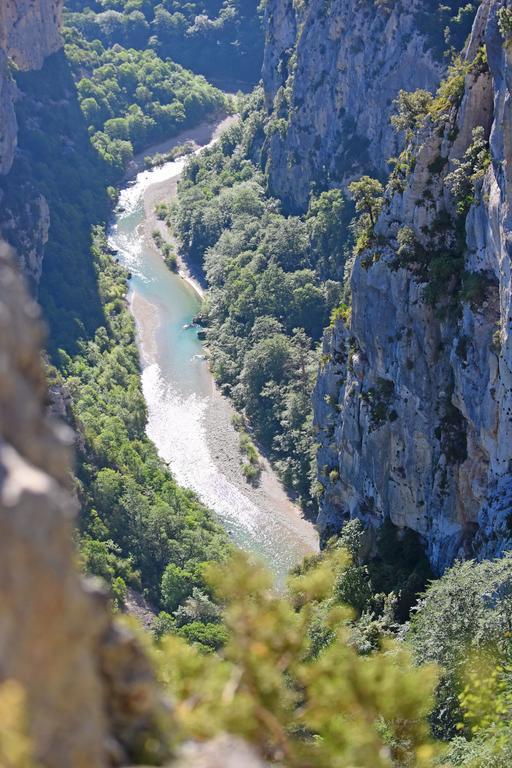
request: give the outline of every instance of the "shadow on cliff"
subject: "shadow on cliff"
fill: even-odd
[[[105,322],[98,290],[98,282],[91,256],[91,229],[96,224],[102,224],[109,218],[110,206],[105,186],[114,181],[111,168],[105,163],[92,146],[79,104],[75,85],[64,52],[60,51],[47,59],[40,72],[17,72],[16,81],[20,94],[16,109],[19,126],[17,158],[11,172],[1,183],[4,194],[2,219],[7,214],[14,222],[11,232],[12,245],[20,250],[41,226],[39,202],[42,194],[46,199],[50,212],[49,238],[44,250],[43,270],[39,286],[39,299],[50,327],[50,352],[62,348],[71,353],[76,351],[79,339],[93,336],[97,328]]]

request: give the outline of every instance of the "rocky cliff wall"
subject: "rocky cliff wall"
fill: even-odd
[[[17,144],[18,127],[15,108],[16,99],[23,96],[19,93],[9,70],[10,61],[20,70],[40,70],[46,58],[61,48],[60,25],[63,0],[3,0],[0,4],[0,176],[6,176],[13,166]],[[3,199],[4,193],[0,189],[0,203],[3,207],[0,226],[6,238],[16,229],[17,254],[24,271],[36,285],[41,276],[44,247],[47,241],[50,219],[48,204],[44,196],[35,192],[30,196],[27,192],[25,201],[15,213],[11,208],[10,200]]]
[[[7,174],[12,165],[16,143],[17,126],[14,108],[16,89],[7,67],[10,59],[19,69],[26,70],[40,69],[48,56],[58,50],[62,44],[60,36],[60,23],[63,0],[4,0],[0,5],[0,174]]]
[[[512,479],[510,459],[512,420],[512,309],[510,171],[512,159],[510,90],[512,83],[512,50],[499,31],[498,15],[506,2],[484,0],[477,15],[466,60],[473,63],[465,77],[462,100],[439,120],[429,122],[413,146],[414,166],[400,190],[389,188],[372,247],[357,256],[351,277],[352,317],[339,321],[326,333],[323,365],[314,398],[319,442],[319,476],[324,489],[320,521],[324,534],[338,529],[348,517],[360,517],[376,529],[387,517],[400,528],[414,529],[426,543],[431,562],[439,572],[458,556],[499,553],[512,545]],[[468,160],[467,147],[475,147],[475,127],[491,146],[481,153],[479,167],[464,168],[473,188],[462,215],[450,174]]]
[[[30,736],[38,764],[55,768],[95,768],[123,763],[141,752],[141,746],[150,734],[154,742],[159,699],[150,666],[133,637],[113,623],[105,598],[95,585],[83,582],[76,570],[73,537],[76,506],[71,494],[70,455],[71,435],[67,428],[45,416],[47,393],[41,355],[42,334],[38,307],[27,295],[10,251],[0,242],[0,614],[0,683],[15,680],[25,692]]]
[[[14,107],[14,101],[16,89],[9,72],[8,61],[5,51],[0,48],[0,175],[5,175],[10,169],[13,162],[16,145],[17,129],[17,125]]]
[[[436,89],[446,65],[442,52],[443,28],[446,22],[436,16],[440,4],[433,0],[401,0],[377,3],[372,0],[312,0],[306,3],[298,3],[291,0],[269,0],[265,10],[266,47],[262,74],[269,117],[265,154],[271,192],[281,198],[289,211],[300,212],[306,208],[313,182],[320,187],[343,184],[349,179],[367,172],[382,176],[388,172],[387,160],[397,153],[398,141],[389,121],[399,90]],[[467,2],[456,2],[449,5],[453,13]]]
[[[2,0],[0,7],[0,48],[11,58],[18,68],[25,70],[40,69],[48,56],[58,50],[62,44],[60,33],[61,14],[64,0]]]

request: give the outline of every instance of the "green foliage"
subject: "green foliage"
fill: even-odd
[[[498,18],[499,28],[502,35],[507,44],[508,44],[512,37],[512,11],[509,9],[503,7],[498,10]]]
[[[200,580],[193,573],[173,563],[169,563],[164,570],[161,583],[162,606],[169,612],[175,611],[185,599],[189,597],[192,593],[196,580]]]
[[[162,153],[156,153],[150,156],[144,158],[146,168],[152,168],[160,166],[168,162],[173,161],[186,155],[192,154],[194,152],[195,146],[193,142],[189,141],[177,146],[166,152]]]
[[[345,551],[351,556],[341,560],[333,573],[333,589],[319,605],[312,619],[310,634],[312,655],[317,655],[332,643],[335,637],[330,628],[327,619],[330,610],[341,605],[347,605],[354,611],[347,619],[351,644],[361,654],[366,655],[381,647],[386,637],[396,636],[402,625],[409,620],[411,608],[415,605],[418,596],[425,588],[431,573],[429,565],[418,537],[410,531],[401,536],[395,527],[388,521],[381,526],[376,541],[357,518],[344,523],[339,539],[328,542],[326,547],[327,557],[332,557],[335,551]],[[295,569],[294,574],[303,575],[316,566],[319,558],[311,558]]]
[[[122,581],[144,591],[155,605],[164,605],[172,611],[193,592],[194,587],[204,584],[200,569],[204,562],[224,557],[229,548],[227,537],[222,528],[190,492],[180,489],[158,457],[155,448],[145,435],[146,412],[140,384],[140,372],[133,323],[125,302],[126,275],[109,254],[102,231],[96,230],[92,254],[107,324],[98,329],[93,340],[81,343],[81,352],[72,359],[63,352],[61,360],[65,386],[71,397],[73,415],[79,435],[78,491],[82,510],[80,523],[82,558],[87,569],[104,577],[117,591],[117,599],[122,601]]]
[[[305,503],[310,497],[310,482],[312,435],[311,398],[317,362],[316,345],[334,307],[339,303],[341,285],[334,279],[343,269],[343,258],[337,250],[343,199],[338,189],[312,199],[306,218],[281,215],[278,202],[265,196],[263,177],[246,157],[246,140],[253,127],[245,121],[234,126],[223,135],[218,145],[189,160],[179,187],[179,199],[169,218],[186,259],[205,269],[210,288],[203,312],[212,369],[219,383],[249,420],[256,439],[269,453],[287,486],[297,491]],[[249,480],[256,477],[257,469],[253,460],[244,465]]]
[[[351,307],[346,305],[347,304],[343,303],[332,311],[330,319],[330,326],[332,327],[338,321],[342,321],[348,326],[350,323],[352,311]]]
[[[133,154],[146,146],[176,134],[188,126],[198,122],[213,111],[228,106],[225,97],[201,77],[195,75],[170,60],[163,60],[152,50],[124,49],[119,44],[105,49],[98,40],[89,40],[72,27],[66,31],[66,55],[74,70],[81,107],[94,146],[105,161],[116,169],[122,169]]]
[[[240,554],[225,568],[210,569],[210,578],[217,600],[223,604],[227,640],[220,657],[202,654],[173,637],[165,638],[159,654],[161,679],[175,699],[175,727],[180,738],[208,738],[221,731],[239,735],[251,742],[265,761],[290,768],[343,768],[348,765],[382,768],[430,765],[433,752],[424,718],[428,708],[435,675],[433,668],[414,669],[405,647],[387,645],[384,651],[362,658],[350,644],[346,610],[338,606],[328,610],[326,619],[334,641],[317,656],[311,655],[311,628],[317,608],[333,589],[335,576],[347,558],[343,550],[335,550],[302,573],[291,579],[287,596],[280,596],[272,590],[269,574]]]
[[[461,160],[453,160],[454,170],[446,176],[445,183],[456,201],[457,211],[460,215],[466,215],[470,207],[475,202],[475,186],[483,177],[491,161],[488,142],[483,126],[478,126],[472,132],[472,141]]]
[[[153,48],[163,59],[169,56],[181,65],[212,78],[233,80],[233,72],[239,80],[254,83],[259,79],[263,49],[263,36],[258,11],[258,3],[254,0],[194,0],[190,2],[175,0],[89,0],[67,0],[65,21],[91,41],[98,41],[108,48],[120,46],[142,50]]]
[[[343,215],[345,206],[344,198],[341,191],[337,189],[322,192],[317,196],[311,196],[306,217],[306,222],[309,232],[314,261],[317,270],[326,278],[330,276],[342,273],[344,262],[344,255],[342,245],[346,236],[346,222]]]
[[[433,715],[433,724],[436,734],[445,737],[454,735],[456,726],[462,721],[461,704],[458,697],[463,693],[467,659],[479,651],[489,647],[498,659],[508,651],[512,617],[512,557],[506,554],[502,560],[458,563],[439,580],[432,583],[414,615],[409,633],[409,639],[418,663],[435,662],[441,666],[443,673],[438,687],[436,708]]]
[[[239,428],[240,438],[240,449],[242,454],[245,458],[242,467],[246,479],[254,485],[258,485],[261,475],[262,469],[262,465],[258,451],[246,430],[242,427]]]
[[[398,97],[394,102],[396,109],[396,113],[391,118],[391,122],[394,128],[398,131],[403,131],[408,139],[420,128],[425,124],[427,118],[433,101],[433,97],[431,93],[424,90],[420,89],[414,92],[400,91]]]
[[[416,263],[425,263],[427,256],[424,249],[417,241],[414,231],[411,227],[405,226],[400,229],[397,234],[397,240],[398,246],[397,250],[398,264],[406,267]]]
[[[355,203],[357,213],[361,215],[369,218],[370,223],[374,228],[378,216],[382,208],[383,202],[383,185],[377,179],[373,179],[367,176],[363,176],[358,181],[352,182],[349,186],[349,190]]]
[[[383,425],[386,421],[392,421],[396,419],[396,412],[391,409],[394,396],[394,383],[390,380],[379,378],[377,380],[376,385],[361,393],[361,398],[368,406],[370,418],[370,431],[377,429]]]
[[[512,713],[512,668],[510,662],[511,647],[510,642],[510,633],[506,633],[509,640],[505,642],[505,648],[493,653],[488,649],[478,653],[467,662],[464,674],[464,688],[459,698],[463,713],[463,721],[460,725],[466,729],[466,738],[455,738],[450,745],[447,756],[450,765],[466,768],[504,768],[509,765],[512,758],[512,732],[510,726],[510,720]]]
[[[358,217],[355,221],[354,227],[356,237],[355,252],[360,253],[371,245],[373,238],[373,232],[384,203],[384,186],[377,180],[364,175],[358,181],[352,182],[349,186],[349,191],[354,202]]]
[[[452,107],[459,105],[464,93],[465,83],[465,79],[471,70],[472,64],[464,60],[458,55],[448,69],[447,77],[441,83],[435,97],[430,107],[430,112],[432,119],[438,122],[446,122],[449,113]]]
[[[4,768],[38,768],[33,752],[27,719],[26,704],[26,698],[23,688],[13,680],[6,680],[0,686],[0,765]]]

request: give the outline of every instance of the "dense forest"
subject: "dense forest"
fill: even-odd
[[[67,22],[89,40],[98,40],[108,49],[116,45],[139,50],[150,49],[164,59],[169,57],[174,61],[214,80],[225,82],[230,87],[256,83],[260,75],[263,45],[258,6],[255,0],[207,0],[186,3],[174,0],[69,0]]]
[[[181,249],[187,260],[203,269],[210,289],[200,319],[206,325],[213,372],[224,391],[232,396],[238,408],[244,410],[258,440],[271,455],[287,487],[297,493],[305,507],[313,506],[312,471],[314,438],[312,429],[311,396],[319,359],[319,342],[333,312],[338,311],[341,303],[345,255],[342,243],[347,222],[342,191],[335,189],[312,195],[306,217],[283,216],[279,201],[265,195],[265,177],[246,151],[254,140],[261,118],[261,94],[257,91],[239,104],[243,120],[224,134],[216,146],[188,163],[179,187],[179,202],[166,215],[179,240]]]

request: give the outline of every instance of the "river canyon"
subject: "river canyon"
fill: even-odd
[[[302,517],[300,509],[289,499],[268,462],[263,459],[264,470],[258,487],[251,486],[242,475],[238,435],[232,423],[233,407],[217,388],[208,367],[207,352],[191,320],[200,308],[202,288],[183,269],[177,274],[168,269],[152,241],[152,231],[158,224],[153,210],[160,201],[170,202],[176,193],[177,183],[186,162],[186,156],[149,170],[141,170],[121,191],[115,220],[110,233],[110,243],[129,272],[129,304],[136,323],[141,363],[143,391],[148,411],[147,433],[180,485],[192,490],[217,514],[235,543],[265,560],[279,583],[283,582],[289,570],[305,556],[318,551],[318,539],[313,526]],[[174,139],[166,149],[192,139],[198,151],[216,141],[222,130],[234,119],[228,117],[200,127]],[[141,167],[135,160],[134,168]]]

